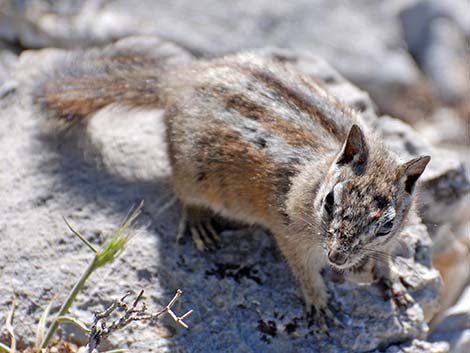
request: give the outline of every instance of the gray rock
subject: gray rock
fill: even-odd
[[[431,42],[427,48],[422,63],[423,70],[434,82],[442,98],[447,102],[459,102],[468,97],[470,93],[470,69],[468,63],[470,59],[470,48],[464,35],[452,21],[448,19],[442,18],[433,21],[430,30]]]
[[[404,33],[404,37],[409,48],[416,57],[421,58],[424,53],[427,43],[429,43],[430,27],[431,23],[436,19],[441,18],[447,18],[452,20],[465,34],[470,39],[470,20],[467,15],[470,8],[468,1],[464,0],[450,0],[446,1],[434,0],[415,0],[407,2],[400,12],[399,17],[403,26]]]
[[[423,60],[428,46],[432,40],[431,35],[431,25],[434,20],[439,18],[448,17],[448,14],[444,6],[434,1],[421,0],[410,2],[410,5],[404,8],[399,14],[403,29],[404,38],[409,50],[412,54],[420,62]]]
[[[4,97],[13,91],[16,87],[16,82],[10,79],[10,75],[9,72],[11,67],[17,60],[16,55],[12,52],[6,49],[0,49],[0,98]]]
[[[10,66],[12,66],[17,60],[17,56],[11,51],[7,49],[9,48],[2,48],[0,45],[0,74],[3,82],[4,78],[8,73]]]
[[[457,102],[466,98],[470,93],[470,70],[468,63],[470,56],[470,48],[463,29],[458,22],[458,13],[451,11],[459,6],[450,7],[447,2],[422,0],[414,3],[401,13],[405,39],[410,51],[415,57],[425,73],[433,80],[442,98],[448,102]],[[462,11],[466,6],[466,13],[470,12],[470,3],[464,7],[463,1],[461,5]],[[455,5],[459,2],[454,1]]]
[[[128,347],[135,351],[188,352],[357,352],[384,349],[398,342],[409,342],[406,352],[420,352],[424,346],[438,351],[440,344],[411,343],[412,338],[425,338],[428,328],[426,323],[437,309],[437,293],[440,286],[439,274],[431,265],[431,241],[419,218],[414,216],[402,234],[403,246],[396,255],[396,267],[408,284],[415,303],[407,308],[397,308],[391,301],[384,301],[376,285],[332,278],[327,272],[334,305],[345,328],[331,327],[328,337],[308,325],[298,287],[271,237],[259,228],[222,232],[222,249],[215,253],[199,253],[192,243],[177,245],[174,238],[180,211],[166,181],[170,171],[163,152],[165,148],[159,124],[150,122],[153,114],[157,121],[162,112],[132,111],[133,122],[129,122],[121,111],[110,109],[101,112],[87,127],[82,136],[65,135],[61,139],[45,138],[40,132],[39,119],[25,88],[34,81],[35,72],[63,53],[54,49],[23,54],[10,76],[19,83],[18,90],[0,99],[0,184],[0,250],[0,282],[4,284],[0,298],[0,312],[7,312],[13,293],[18,301],[15,328],[20,344],[31,344],[35,325],[48,302],[58,293],[53,306],[53,314],[66,292],[92,257],[85,246],[68,232],[60,216],[64,215],[95,244],[103,243],[101,233],[108,234],[116,227],[131,205],[145,198],[146,205],[134,238],[124,255],[112,265],[94,274],[72,308],[70,315],[88,323],[94,310],[101,310],[113,299],[130,290],[145,288],[147,305],[155,311],[166,304],[178,287],[185,292],[175,309],[179,314],[194,308],[194,313],[187,321],[191,329],[186,331],[166,317],[157,328],[135,325],[110,337],[114,347]],[[346,86],[342,78],[322,61],[300,56],[299,61],[309,73],[329,72]],[[65,327],[65,334],[74,334],[77,341],[83,340],[73,329]],[[356,91],[352,96],[365,98],[366,107],[369,103],[366,94]],[[108,132],[111,119],[116,135]],[[350,86],[342,92],[352,92]]]
[[[417,122],[414,126],[417,131],[431,143],[434,145],[442,146],[444,148],[465,148],[470,140],[470,129],[467,122],[453,109],[447,108],[440,108],[435,110],[433,114],[429,116],[424,120]],[[467,160],[466,155],[462,152],[461,160],[463,161]]]
[[[445,353],[449,351],[449,345],[445,342],[439,342],[431,343],[423,341],[418,340],[414,340],[410,343],[408,343],[397,346],[394,346],[386,350],[385,353]]]
[[[433,341],[437,341],[444,340],[450,344],[451,352],[460,353],[464,353],[470,351],[470,287],[467,287],[456,304],[445,312],[443,317],[433,329],[430,338]]]
[[[11,42],[18,42],[23,46],[29,48],[51,47],[55,46],[69,48],[109,42],[114,39],[133,32],[127,32],[130,24],[124,23],[119,27],[119,22],[124,16],[102,13],[102,1],[98,0],[86,1],[88,0],[55,2],[41,1],[29,1],[7,0],[0,3],[0,39]]]
[[[459,292],[468,284],[470,272],[470,261],[465,246],[456,234],[454,229],[461,222],[458,212],[470,190],[470,184],[469,175],[464,164],[465,160],[464,156],[455,151],[442,148],[436,148],[429,144],[426,139],[400,120],[388,117],[380,117],[378,121],[378,127],[382,132],[386,142],[391,148],[401,155],[407,158],[423,154],[430,154],[432,159],[421,179],[417,206],[420,214],[433,240],[433,262],[440,272],[444,280],[444,285],[440,294],[440,302],[442,311],[454,302]]]
[[[215,0],[201,0],[196,3],[190,0],[174,0],[170,2],[159,0],[141,0],[137,7],[134,2],[121,0],[109,2],[98,0],[83,0],[75,2],[62,2],[60,6],[45,0],[29,1],[10,0],[1,3],[8,9],[0,13],[0,36],[17,39],[23,46],[34,48],[48,46],[68,48],[94,45],[111,41],[129,34],[155,34],[178,43],[197,55],[218,55],[243,49],[270,46],[298,49],[307,49],[323,57],[351,81],[368,91],[380,107],[390,107],[389,101],[399,102],[401,92],[415,83],[420,77],[419,71],[403,45],[401,30],[397,17],[398,12],[403,5],[401,1],[374,2],[367,0],[357,0],[351,3],[340,0],[305,0],[274,2],[270,0],[245,0],[234,2],[223,2]]]

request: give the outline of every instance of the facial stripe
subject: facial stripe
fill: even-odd
[[[396,216],[396,212],[394,208],[390,206],[384,214],[382,218],[382,224],[383,224],[394,219]]]
[[[340,205],[341,205],[343,193],[344,188],[344,184],[342,183],[337,183],[334,187],[333,189],[334,193],[335,205],[339,206]]]

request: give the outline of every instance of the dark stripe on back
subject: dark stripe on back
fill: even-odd
[[[295,87],[290,86],[277,77],[268,72],[261,69],[249,67],[248,70],[251,76],[260,81],[265,83],[268,87],[276,92],[280,97],[284,98],[300,110],[306,112],[313,118],[320,123],[321,126],[327,131],[334,136],[340,136],[341,131],[338,127],[336,123],[323,112],[320,109],[311,98],[308,94]]]
[[[295,123],[294,121],[287,119],[279,113],[270,108],[270,104],[266,104],[254,99],[239,91],[239,87],[225,87],[221,84],[214,84],[197,87],[197,91],[203,97],[212,96],[221,102],[223,111],[237,113],[243,117],[256,122],[260,127],[274,136],[279,138],[289,145],[305,147],[309,146],[314,147],[318,144],[317,137],[312,131]],[[259,94],[256,90],[252,94]]]

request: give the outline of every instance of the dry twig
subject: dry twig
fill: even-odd
[[[6,321],[5,326],[11,338],[11,342],[10,349],[11,353],[15,353],[16,351],[16,339],[13,327],[13,323],[14,315],[16,307],[16,300],[14,296],[12,299],[12,303],[10,312],[8,313]]]
[[[181,316],[177,316],[172,310],[172,306],[177,302],[178,298],[182,295],[182,291],[179,288],[172,300],[161,310],[153,314],[148,312],[147,304],[143,303],[138,307],[139,302],[143,296],[144,290],[141,290],[137,297],[131,305],[128,305],[124,300],[132,293],[128,293],[120,299],[114,300],[110,306],[102,312],[96,312],[89,337],[89,342],[87,346],[87,352],[92,353],[101,342],[113,332],[121,329],[133,321],[152,320],[157,318],[166,313],[170,315],[174,321],[187,329],[188,325],[183,321],[192,314],[193,309]],[[118,319],[113,321],[109,324],[107,321],[108,317],[117,309],[124,310],[124,314]]]
[[[15,353],[16,353],[16,340],[13,327],[13,323],[14,315],[16,307],[16,300],[14,296],[13,295],[11,309],[7,315],[7,317],[5,323],[5,327],[7,331],[11,338],[11,342],[10,347],[9,347],[1,342],[0,343],[0,352]]]

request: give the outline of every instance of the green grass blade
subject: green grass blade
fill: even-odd
[[[68,316],[59,316],[55,319],[60,323],[61,323],[65,322],[70,323],[78,327],[84,331],[84,332],[89,333],[90,331],[91,330],[84,325],[86,324],[84,324],[78,320]]]
[[[95,254],[98,253],[98,250],[77,230],[73,227],[66,217],[63,217],[64,220],[68,228],[90,248]]]

